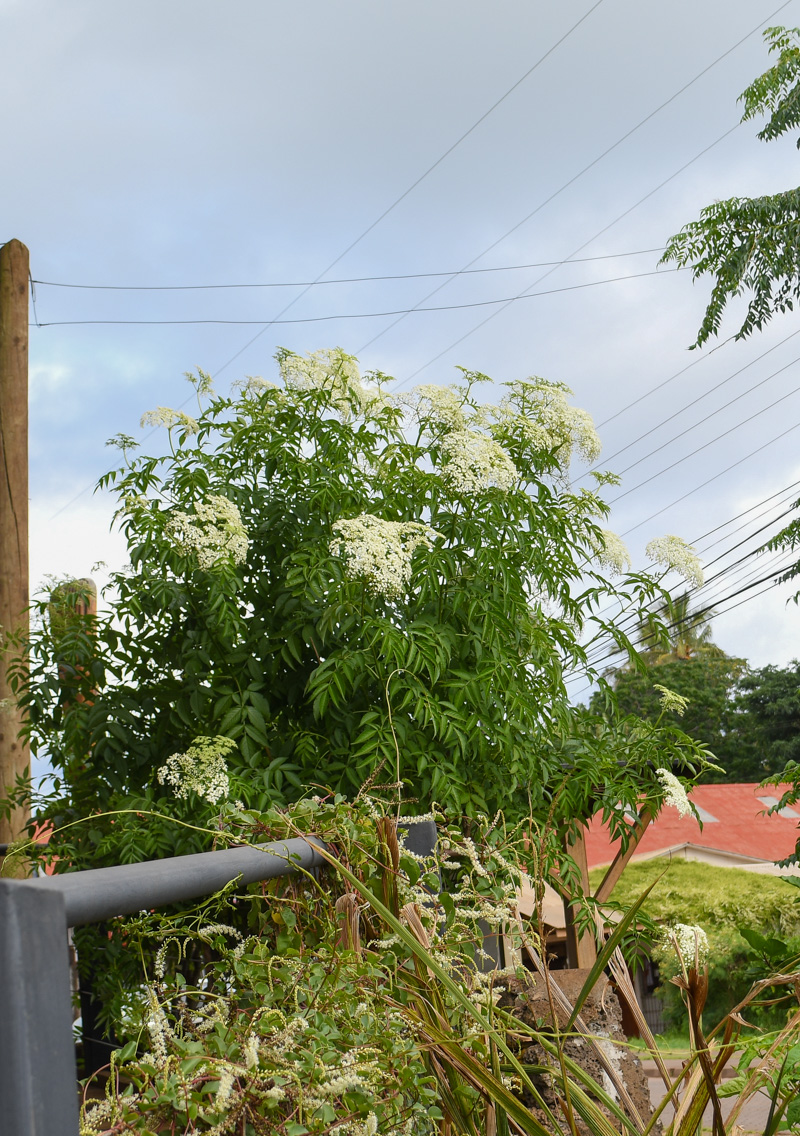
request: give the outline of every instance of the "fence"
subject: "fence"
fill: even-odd
[[[0,880],[0,1131],[11,1136],[79,1136],[76,1062],[73,1038],[67,936],[68,928],[209,895],[233,881],[253,883],[324,865],[320,842],[298,838],[252,847],[238,848],[24,880]],[[432,821],[406,825],[405,845],[418,854],[430,854],[436,845],[436,829]]]

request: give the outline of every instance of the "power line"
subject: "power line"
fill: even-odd
[[[651,190],[631,206],[575,249],[574,253],[582,251],[615,225],[627,216],[706,153],[717,145],[740,127],[741,123],[737,123],[707,146],[681,167]],[[484,326],[506,309],[502,308],[498,311],[487,317],[467,332],[462,335],[403,380],[400,385],[409,382],[427,368]],[[539,277],[528,287],[534,287],[557,269],[553,268]],[[562,264],[568,264],[572,257],[568,257]],[[514,299],[524,297],[524,290]]]
[[[698,356],[684,367],[623,407],[610,416],[598,423],[597,429],[600,429],[631,409],[667,386],[689,370],[707,360],[713,354],[729,344],[734,340],[735,336],[733,335],[712,348],[706,353]]]
[[[196,319],[176,320],[136,320],[114,319],[50,321],[37,324],[38,327],[100,325],[167,326],[200,325],[208,324],[257,325],[270,326],[314,323],[348,319],[364,319],[394,315],[399,313],[408,314],[465,309],[510,303],[521,298],[535,298],[556,293],[586,289],[601,285],[690,270],[682,268],[660,269],[546,290],[536,293],[528,293],[523,296],[428,307],[364,313],[347,313],[299,318],[270,320],[267,325],[259,320]]]
[[[786,0],[775,11],[722,54],[627,132],[540,204],[524,218],[480,254],[464,266],[468,268],[537,213],[657,114],[760,29],[764,23],[774,18],[792,0]],[[579,252],[651,196],[705,153],[740,127],[737,123],[658,186],[574,251]],[[497,312],[493,313],[433,357],[407,377],[400,385],[411,380],[502,312],[502,308]],[[402,316],[360,348],[358,354],[401,321]],[[423,303],[448,283],[445,282],[432,292],[427,294],[419,303]],[[529,287],[534,287],[550,273],[546,273]]]
[[[626,536],[687,498],[725,474],[764,450],[769,446],[780,440],[800,427],[800,421],[780,433],[706,480],[636,524],[623,532],[620,536]]]
[[[585,693],[592,690],[594,682],[591,678],[589,682],[585,682],[587,676],[582,673],[567,677],[564,681],[566,687],[570,682],[574,682],[584,679],[585,685],[570,695],[571,698],[577,700]],[[720,614],[726,615],[747,603],[765,594],[775,585],[771,582],[760,591],[746,597],[730,607]],[[597,670],[593,665],[592,670]],[[609,659],[614,656],[608,656]]]
[[[701,617],[705,615],[721,616],[726,614],[752,599],[764,594],[780,582],[775,576],[784,569],[779,567],[774,567],[770,572],[756,580],[741,586],[728,594],[705,607],[691,613],[693,617]],[[617,648],[600,655],[592,659],[587,658],[587,664],[595,671],[604,663],[609,662],[620,654],[621,649]],[[748,596],[738,604],[726,608],[722,611],[721,606],[763,584],[768,584],[761,592]],[[565,684],[585,678],[585,674],[575,674],[565,678]],[[592,682],[574,694],[573,697],[578,697],[585,690],[591,689]],[[667,625],[667,629],[671,630],[680,626],[680,620]]]
[[[791,497],[800,485],[800,479],[767,496],[747,509],[740,512],[729,518],[713,529],[693,539],[692,544],[696,545],[705,538],[726,527],[757,509],[761,510],[756,516],[756,520],[770,510],[761,508],[776,497],[783,497],[782,501],[772,506],[773,509],[778,507]],[[703,585],[693,593],[694,598],[698,596],[714,582],[736,570],[763,550],[764,546],[763,541],[759,546],[733,564],[719,571],[715,576],[705,580]],[[776,524],[794,510],[790,508],[772,519],[766,524],[751,532],[747,537],[728,548],[711,562],[713,564],[724,558],[768,528]],[[604,656],[601,649],[600,655],[596,654],[591,661],[601,661],[605,657],[610,659],[619,653],[618,649]],[[629,624],[638,617],[631,612],[618,627],[624,631],[626,623]],[[598,617],[610,612],[610,605],[598,612]],[[773,567],[773,572],[781,571],[780,567]],[[656,611],[656,606],[651,605],[651,610]],[[745,526],[740,526],[734,532],[739,530]]]
[[[710,536],[764,505],[769,501],[784,494],[789,494],[791,490],[796,490],[800,485],[800,478],[781,489],[767,496],[746,509],[697,537],[692,542],[693,546]],[[710,545],[705,546],[705,550],[718,544],[724,538],[720,538]],[[734,531],[738,531],[745,526],[740,526]],[[762,516],[767,509],[757,515]]]
[[[567,263],[586,263],[664,252],[664,245],[656,247],[601,255],[591,257],[563,259],[559,260],[460,270],[365,276],[326,280],[212,284],[172,285],[103,285],[37,280],[32,280],[32,284],[67,289],[106,291],[181,291],[204,290],[259,289],[324,286],[368,282],[395,281],[450,276],[495,273],[561,265]]]
[[[316,284],[337,264],[343,259],[399,205],[424,180],[524,81],[562,44],[574,33],[577,29],[601,4],[603,0],[598,1],[562,35],[520,78],[431,165],[337,256],[328,265],[309,285],[280,310],[274,321],[270,321],[213,373],[216,378],[237,358],[264,334],[268,327],[283,316]]]
[[[796,331],[791,333],[774,345],[712,387],[705,391],[696,398],[667,417],[659,421],[656,425],[604,459],[602,464],[606,466],[611,461],[662,428],[710,395],[721,388],[748,369],[800,333],[800,328]],[[667,384],[693,366],[709,357],[708,355],[700,357],[664,382],[617,413],[613,417],[619,416],[624,410],[629,408]],[[581,474],[576,480],[580,480],[600,468],[599,462]],[[642,461],[651,456],[664,446],[652,451],[638,461]],[[597,425],[599,430],[612,419],[607,419]],[[636,463],[619,472],[623,473],[632,468]],[[679,434],[673,437],[670,441],[674,441],[678,437],[683,436]],[[720,344],[714,350],[718,350],[725,344]],[[772,377],[779,372],[775,372]],[[663,445],[671,444],[668,442]]]
[[[678,466],[771,409],[800,390],[800,386],[790,391],[690,452],[612,499],[608,504],[613,504]],[[660,451],[717,415],[799,362],[800,355],[730,401],[726,406],[718,408],[674,436],[666,442],[619,472],[623,474],[634,468]]]

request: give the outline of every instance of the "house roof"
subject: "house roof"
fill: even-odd
[[[702,827],[694,816],[681,817],[674,807],[665,806],[657,819],[650,824],[636,848],[634,859],[665,855],[682,847],[729,853],[736,858],[770,862],[783,859],[793,854],[800,835],[800,805],[767,816],[770,805],[775,804],[789,785],[761,787],[756,783],[695,786],[689,795],[702,820]],[[612,842],[599,814],[590,821],[586,838],[588,868],[609,864],[618,852],[619,842]]]

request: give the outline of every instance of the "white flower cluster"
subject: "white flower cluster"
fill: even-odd
[[[518,470],[509,456],[498,443],[488,436],[468,429],[453,431],[445,436],[441,445],[446,457],[442,470],[443,478],[456,492],[469,493],[479,492],[493,486],[507,492],[519,478]]]
[[[333,530],[337,535],[329,544],[332,555],[343,555],[347,560],[346,573],[351,579],[363,579],[374,592],[390,598],[405,595],[410,578],[413,552],[420,546],[429,548],[437,535],[428,525],[415,522],[390,522],[368,514],[363,514],[355,518],[342,520],[334,523]]]
[[[229,794],[229,779],[225,756],[236,747],[235,742],[223,736],[212,737],[197,737],[186,752],[171,755],[157,773],[158,783],[172,786],[175,797],[187,800],[190,790],[214,804]]]
[[[685,580],[697,587],[703,586],[704,576],[700,561],[691,545],[681,538],[673,534],[651,540],[646,547],[646,554],[649,559],[679,573]]]
[[[416,386],[408,402],[419,422],[432,425],[439,430],[463,430],[468,422],[463,410],[464,401],[457,388],[445,387],[433,384]]]
[[[210,495],[207,502],[196,503],[194,515],[178,511],[173,512],[165,528],[166,534],[183,555],[195,554],[200,568],[204,570],[212,570],[226,563],[243,564],[250,543],[237,506],[227,498],[219,495]]]
[[[681,817],[693,814],[692,806],[685,789],[679,780],[668,770],[664,768],[657,768],[656,775],[664,790],[664,803],[677,809]]]
[[[662,942],[664,946],[671,946],[677,953],[680,959],[684,963],[688,961],[690,965],[702,966],[708,957],[710,949],[708,938],[704,930],[700,926],[677,923],[670,926],[664,930]]]
[[[338,348],[310,352],[305,357],[288,351],[280,351],[277,357],[282,378],[288,390],[325,390],[331,394],[333,404],[344,419],[348,418],[352,412],[354,403],[360,410],[367,410],[376,403],[384,401],[378,389],[369,387],[363,384],[356,359]]]
[[[251,1069],[257,1066],[259,1062],[260,1041],[258,1035],[250,1033],[243,1044],[243,1054],[245,1058],[246,1068]]]
[[[674,712],[681,716],[685,713],[686,708],[688,704],[688,700],[679,694],[660,684],[653,684],[655,690],[660,691],[660,703],[663,710]]]
[[[588,411],[569,405],[572,390],[564,384],[552,382],[536,377],[525,381],[509,383],[511,394],[501,401],[498,417],[509,427],[515,430],[534,447],[554,451],[559,454],[560,464],[566,466],[573,454],[578,454],[588,462],[596,460],[601,450],[601,443]]]
[[[159,406],[154,411],[149,411],[142,415],[140,422],[141,427],[152,426],[150,427],[165,426],[169,429],[176,425],[184,429],[187,434],[196,434],[199,428],[197,420],[181,411]]]
[[[167,1042],[171,1032],[166,1016],[153,987],[148,987],[148,1003],[149,1011],[146,1024],[150,1037],[156,1065],[161,1068],[166,1064],[168,1057],[168,1051]]]
[[[232,390],[236,390],[240,391],[242,395],[257,395],[268,389],[275,389],[275,384],[267,380],[260,376],[246,376],[245,379],[235,381],[232,385]]]
[[[213,1106],[214,1110],[218,1112],[226,1111],[229,1107],[234,1093],[235,1083],[235,1079],[233,1073],[228,1069],[223,1069],[220,1074],[218,1087]]]
[[[631,559],[627,547],[621,537],[609,530],[601,530],[601,539],[595,543],[595,558],[600,566],[605,568],[614,574],[621,574],[631,567]]]

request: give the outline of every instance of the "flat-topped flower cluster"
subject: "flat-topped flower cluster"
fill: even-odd
[[[197,737],[185,752],[172,754],[157,772],[157,780],[162,785],[170,785],[178,799],[187,799],[191,791],[215,805],[229,794],[229,778],[226,756],[237,747],[235,741],[223,736],[210,737]]]
[[[405,594],[410,578],[413,553],[420,547],[429,548],[437,535],[429,526],[416,522],[392,522],[367,514],[336,522],[333,527],[336,536],[329,546],[333,554],[343,556],[346,563],[345,572],[352,579],[363,579],[373,592],[392,598]]]
[[[196,502],[193,515],[175,509],[171,514],[164,531],[180,552],[187,556],[195,555],[199,568],[206,570],[213,570],[231,562],[236,565],[244,563],[249,545],[249,538],[237,506],[227,498],[219,495],[210,495],[206,502]]]

